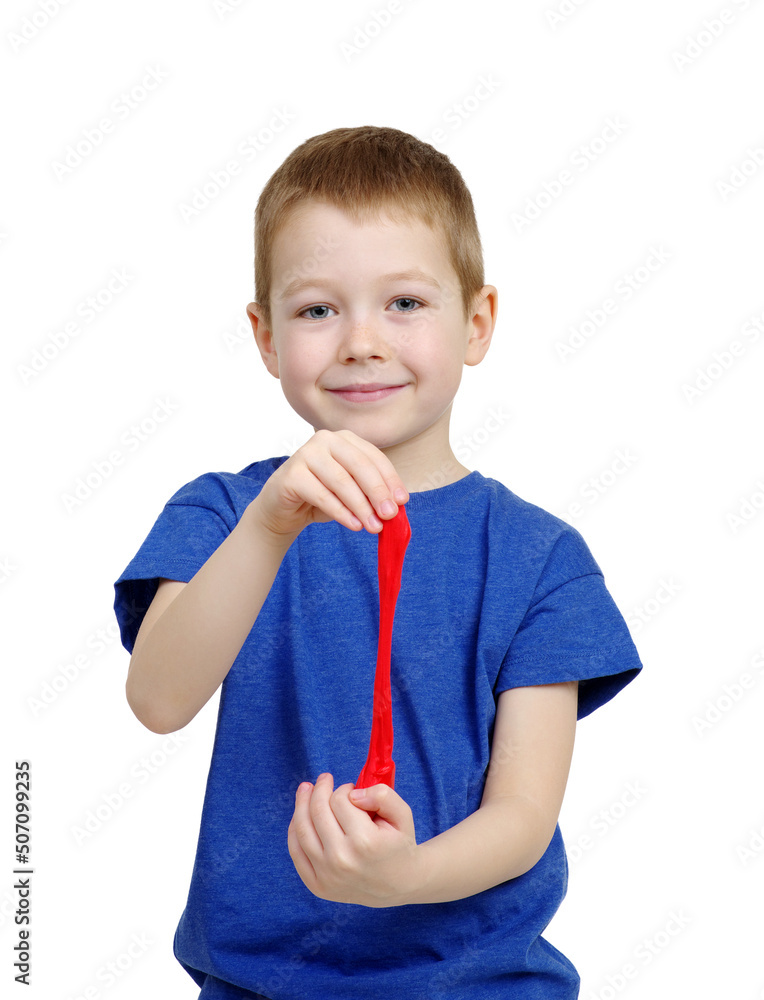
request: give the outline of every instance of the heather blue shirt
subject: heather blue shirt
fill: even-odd
[[[255,624],[222,685],[214,744],[189,895],[173,941],[176,957],[201,988],[204,1000],[225,998],[411,1000],[422,998],[572,1000],[579,995],[579,977],[572,963],[541,936],[566,893],[568,868],[559,826],[541,860],[525,874],[470,897],[446,903],[376,908],[320,900],[303,885],[288,854],[287,833],[298,783],[330,771],[337,785],[356,781],[368,753],[378,626],[377,537],[329,522],[307,526],[289,548]],[[582,536],[571,526],[475,471],[450,486],[412,494],[406,508],[411,529],[394,624],[391,664],[396,790],[412,808],[418,843],[439,835],[479,808],[489,761],[498,693],[514,687],[579,680],[578,718],[588,715],[619,692],[642,668],[629,631]],[[181,488],[167,503],[137,554],[116,583],[115,609],[125,646],[129,651],[161,577],[188,582],[230,532],[266,480],[288,456],[253,463],[239,473],[208,473]]]

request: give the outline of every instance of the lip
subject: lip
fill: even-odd
[[[356,402],[367,403],[386,398],[401,389],[405,388],[405,384],[391,385],[376,383],[367,383],[347,386],[329,390],[332,394],[350,402]]]

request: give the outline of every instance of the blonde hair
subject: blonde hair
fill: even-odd
[[[408,133],[389,127],[361,126],[352,128],[339,128],[307,139],[291,153],[268,180],[259,197],[255,213],[255,299],[262,309],[266,327],[271,328],[272,253],[275,237],[294,209],[309,199],[337,206],[361,224],[385,212],[397,222],[416,217],[435,231],[440,229],[448,257],[459,280],[465,320],[469,320],[476,296],[485,283],[482,248],[471,195],[459,171],[446,155]]]

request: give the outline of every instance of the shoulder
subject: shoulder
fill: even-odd
[[[523,562],[533,562],[539,572],[556,572],[567,577],[601,572],[583,536],[575,527],[542,507],[519,496],[498,480],[483,477],[482,489],[489,504],[489,531],[492,536],[501,538],[502,543],[516,556],[523,555]]]

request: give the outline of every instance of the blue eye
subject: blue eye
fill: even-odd
[[[315,310],[330,310],[330,307],[323,305],[314,305],[316,306],[309,307],[299,313],[300,316],[311,313]],[[308,315],[308,318],[313,319],[322,319],[327,318],[327,312],[323,315],[319,316],[312,315]]]
[[[420,306],[421,304],[415,299],[408,297],[402,297],[395,300],[393,300],[397,303],[406,303],[410,304],[414,306]],[[404,309],[397,309],[393,311],[411,312],[416,309],[406,308]]]
[[[298,313],[299,316],[314,320],[322,320],[328,318],[330,312],[334,311],[331,307],[322,304],[318,304],[310,307],[307,307]],[[392,311],[407,312],[414,312],[423,304],[412,297],[398,297],[393,303],[407,306],[404,308],[397,308]],[[322,310],[324,314],[318,315],[314,314],[318,310]]]

